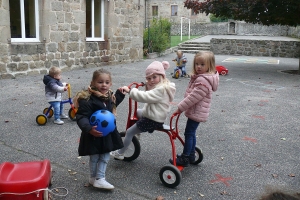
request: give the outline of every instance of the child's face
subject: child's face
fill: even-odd
[[[61,79],[61,73],[57,74],[55,74],[53,78],[59,80]]]
[[[182,55],[181,53],[178,53],[177,56],[179,59],[183,56]]]
[[[200,57],[196,57],[198,58],[195,58],[195,66],[194,66],[196,74],[203,74],[208,72],[209,66],[207,65],[206,64],[204,59]]]
[[[146,77],[147,83],[148,81],[149,86],[153,87],[157,85],[160,81],[160,79],[161,75],[156,74],[152,74],[151,76]]]
[[[112,85],[111,79],[109,75],[104,73],[100,75],[99,75],[97,79],[93,81],[92,80],[91,86],[96,87],[98,91],[102,93],[102,94],[106,94],[109,90]]]

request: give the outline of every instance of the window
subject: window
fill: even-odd
[[[152,16],[158,16],[158,6],[152,6]]]
[[[171,16],[177,16],[178,10],[178,6],[176,5],[171,5]]]
[[[38,4],[38,0],[9,0],[10,12],[10,22],[11,38],[11,42],[39,42],[39,21]]]
[[[104,41],[104,0],[86,0],[86,41]]]

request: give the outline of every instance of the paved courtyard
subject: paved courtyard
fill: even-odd
[[[65,124],[61,126],[53,124],[52,118],[45,126],[38,126],[34,120],[48,105],[44,97],[44,86],[42,82],[42,75],[19,77],[15,79],[0,80],[0,99],[1,103],[0,116],[0,162],[8,161],[15,162],[50,159],[53,171],[52,185],[50,189],[61,187],[68,189],[68,193],[65,197],[53,196],[53,199],[77,200],[86,199],[126,199],[130,200],[155,199],[159,196],[163,196],[165,200],[199,199],[216,200],[246,200],[257,199],[264,192],[266,187],[277,188],[297,192],[300,187],[300,160],[299,156],[300,132],[299,112],[300,108],[300,76],[282,73],[281,70],[297,70],[299,63],[298,59],[216,55],[217,65],[223,65],[229,69],[229,74],[225,76],[220,76],[220,84],[217,92],[213,93],[213,100],[209,118],[207,122],[200,125],[197,131],[197,145],[202,149],[204,156],[203,162],[196,166],[191,166],[182,170],[182,179],[180,185],[173,189],[163,186],[158,175],[161,168],[167,164],[171,154],[171,145],[166,134],[162,132],[147,133],[142,135],[140,141],[142,150],[140,156],[132,162],[110,160],[107,171],[107,180],[116,187],[114,191],[104,191],[86,186],[88,179],[88,157],[78,157],[77,150],[80,131],[75,121],[65,120]],[[139,82],[144,81],[144,70],[154,59],[150,59],[139,62],[105,67],[113,73],[113,85],[111,89],[115,90],[120,86],[127,85],[134,81]],[[63,72],[63,80],[71,84],[73,94],[89,85],[94,68],[85,69]],[[173,70],[174,66],[167,70],[167,77],[176,83],[177,90],[172,111],[176,110],[176,105],[182,98],[189,79],[172,79],[170,74]],[[125,130],[128,108],[128,96],[118,108],[117,124],[120,131]],[[169,54],[155,59],[160,61],[166,60],[173,64],[172,60],[176,54]],[[179,120],[180,134],[183,134],[186,118],[183,114]],[[188,63],[188,71],[191,70],[193,55],[187,53]],[[177,153],[181,152],[182,146],[176,141]],[[279,61],[268,63],[258,61],[271,59]],[[252,60],[256,62],[239,62],[235,60]],[[66,112],[70,107],[65,105]]]

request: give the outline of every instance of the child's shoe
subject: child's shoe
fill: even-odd
[[[53,123],[60,125],[64,124],[64,122],[62,120],[58,119],[53,121],[55,122]]]
[[[189,163],[192,164],[194,163],[196,158],[195,153],[191,153],[188,157],[189,159]],[[177,154],[177,158],[181,156],[180,154]]]
[[[114,186],[109,183],[104,179],[106,178],[100,178],[102,179],[98,178],[100,179],[95,179],[93,186],[97,188],[110,190],[114,189]]]
[[[188,167],[189,165],[189,157],[183,154],[182,154],[176,158],[176,165],[179,166]],[[172,164],[173,164],[173,160],[171,159],[168,161]]]
[[[110,151],[110,155],[116,159],[121,160],[125,159],[124,158],[124,154],[122,154],[118,153],[118,150],[116,150],[111,152]]]
[[[90,177],[89,179],[89,183],[90,185],[94,185],[95,179],[95,177]]]
[[[68,115],[62,114],[60,116],[61,119],[68,119],[70,117],[66,116]]]

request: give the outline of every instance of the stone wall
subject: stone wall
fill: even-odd
[[[275,57],[300,58],[300,41],[282,41],[260,40],[253,40],[231,39],[222,39],[212,38],[210,42],[210,46],[211,50],[216,54],[225,55],[239,55],[254,56]]]
[[[208,23],[191,23],[190,28],[190,35],[197,35],[195,36],[204,35],[225,35],[229,34],[242,35],[259,35],[280,36],[300,36],[300,30],[296,28],[285,26],[276,25],[270,26],[263,26],[263,25],[247,23],[239,21],[228,21],[230,22]],[[173,23],[171,29],[171,35],[181,35],[181,23]],[[183,24],[182,31],[183,35],[188,35],[189,26],[186,20]]]
[[[10,38],[10,26],[9,1],[0,1],[0,78],[14,78],[21,75],[38,74],[45,74],[51,66],[57,66],[64,70],[70,70],[76,68],[89,67],[93,67],[118,63],[129,63],[143,59],[143,40],[144,18],[144,0],[105,0],[105,30],[104,37],[105,41],[97,42],[86,42],[86,0],[47,0],[39,1],[40,42],[36,43],[11,43]]]

